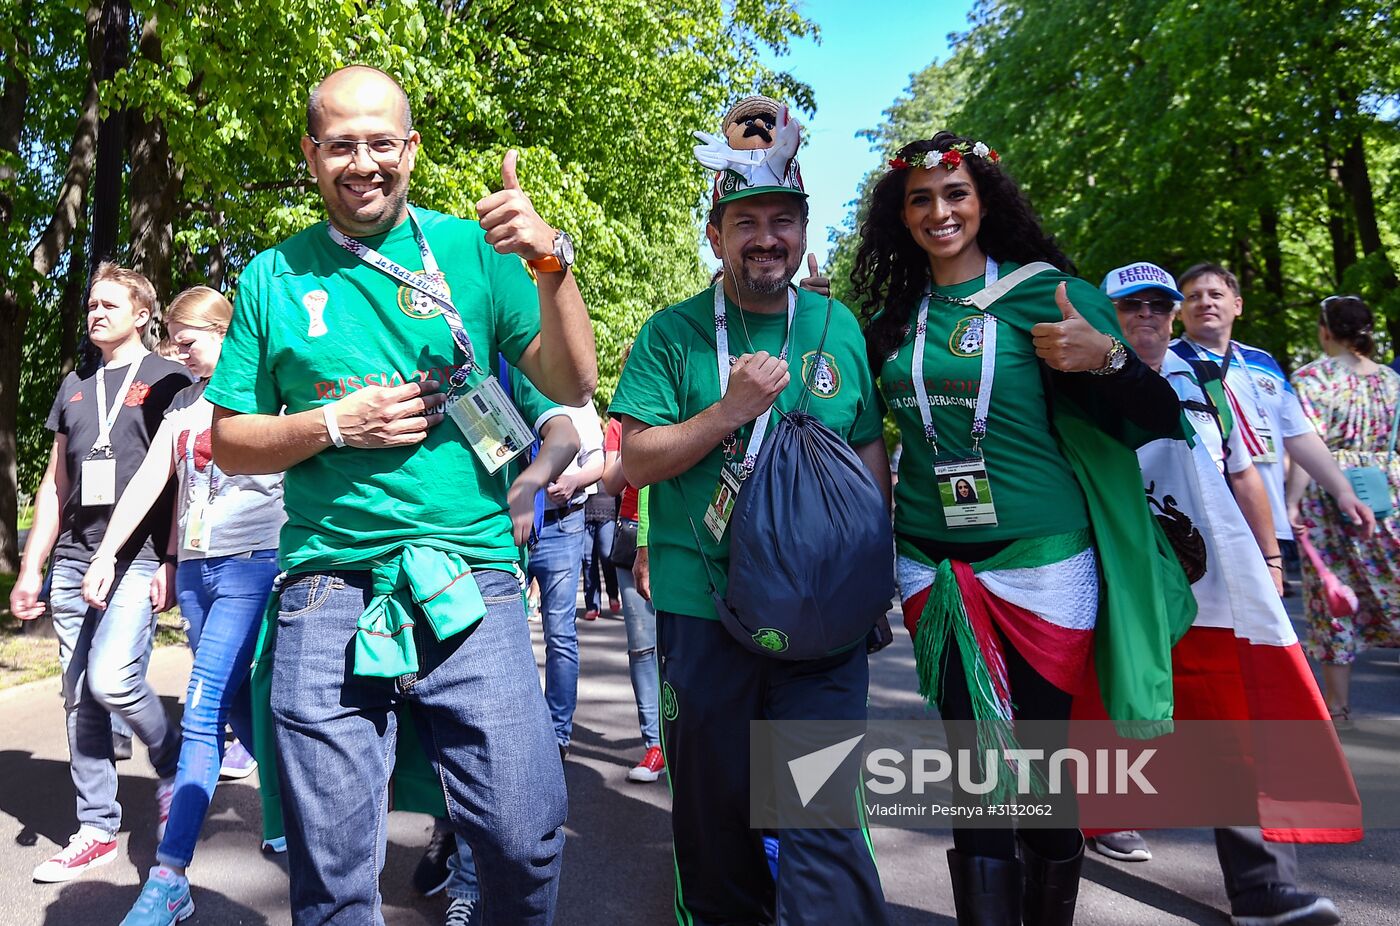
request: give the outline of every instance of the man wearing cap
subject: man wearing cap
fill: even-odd
[[[1187,270],[1180,280],[1182,336],[1171,344],[1171,351],[1184,358],[1212,362],[1219,366],[1238,428],[1242,429],[1244,441],[1268,491],[1276,534],[1282,545],[1292,546],[1293,534],[1287,511],[1285,488],[1285,453],[1333,496],[1341,510],[1366,536],[1374,526],[1374,513],[1361,502],[1304,413],[1292,387],[1276,360],[1268,352],[1231,340],[1232,326],[1244,309],[1238,281],[1234,274],[1218,264],[1200,263]]]
[[[1193,626],[1173,650],[1176,714],[1178,720],[1230,720],[1249,715],[1248,679],[1267,675],[1274,708],[1325,725],[1320,699],[1278,596],[1283,584],[1269,495],[1228,404],[1215,362],[1184,357],[1167,349],[1182,295],[1169,273],[1152,263],[1140,262],[1110,271],[1100,287],[1114,301],[1125,338],[1136,354],[1173,384],[1199,444],[1189,450],[1176,441],[1153,441],[1137,451],[1150,504],[1160,513],[1170,507],[1174,519],[1185,517],[1201,536],[1195,551],[1182,557],[1199,607]],[[1297,889],[1297,854],[1291,842],[1266,841],[1259,826],[1216,828],[1215,842],[1234,922],[1260,926],[1271,924],[1331,924],[1341,920],[1332,900]],[[1152,855],[1141,835],[1131,830],[1097,834],[1091,844],[1099,854],[1121,861],[1148,861]],[[1298,838],[1297,831],[1273,831],[1270,838]],[[1317,829],[1302,837],[1311,842],[1325,837]]]
[[[883,924],[887,919],[876,866],[863,829],[784,829],[778,833],[782,852],[775,883],[766,862],[762,834],[750,821],[749,722],[755,720],[864,720],[869,673],[864,645],[820,660],[787,662],[766,658],[743,647],[722,627],[711,594],[711,581],[723,596],[729,560],[727,506],[746,461],[757,454],[770,408],[795,409],[814,364],[825,368],[824,389],[814,389],[807,410],[852,445],[888,499],[889,475],[878,403],[854,314],[836,305],[819,355],[829,301],[790,284],[805,251],[808,208],[796,159],[800,128],[779,103],[752,96],[738,103],[725,118],[720,137],[698,133],[697,159],[715,172],[707,236],[725,271],[719,284],[653,315],[640,330],[609,411],[622,420],[625,476],[632,485],[651,486],[649,552],[660,658],[662,739],[673,792],[672,822],[677,873],[676,916],[681,924],[842,923]],[[837,774],[856,781],[858,750]]]
[[[532,439],[491,370],[498,352],[556,403],[578,405],[588,401],[597,378],[591,324],[573,277],[569,237],[543,222],[520,187],[513,150],[502,161],[502,189],[476,204],[477,222],[410,206],[408,188],[420,142],[402,86],[378,69],[353,65],[330,74],[311,92],[301,149],[329,218],[256,256],[241,275],[232,324],[207,396],[214,403],[213,454],[226,473],[287,472],[279,562],[285,573],[257,669],[271,674],[271,709],[287,833],[292,919],[299,925],[382,922],[378,882],[383,860],[387,785],[398,735],[397,708],[407,708],[436,774],[450,820],[475,850],[489,922],[544,926],[553,920],[567,806],[561,763],[537,673],[523,604],[504,465]]]

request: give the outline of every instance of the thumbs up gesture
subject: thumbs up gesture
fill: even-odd
[[[1042,322],[1033,326],[1031,332],[1037,356],[1053,369],[1064,372],[1085,372],[1103,368],[1113,343],[1110,337],[1098,331],[1080,315],[1068,298],[1065,283],[1061,282],[1056,289],[1055,300],[1062,318],[1060,322]]]
[[[502,189],[480,200],[475,206],[479,222],[486,233],[486,241],[500,254],[515,254],[528,261],[542,259],[552,255],[556,230],[538,216],[530,200],[521,188],[517,173],[518,152],[512,148],[505,155],[501,167]]]
[[[830,281],[828,277],[820,275],[820,270],[814,253],[809,253],[807,257],[808,275],[798,283],[800,287],[811,291],[821,296],[830,297]]]

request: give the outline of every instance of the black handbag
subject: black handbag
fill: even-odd
[[[609,555],[609,559],[612,565],[617,568],[631,569],[635,562],[637,551],[638,521],[633,519],[620,519],[616,521],[613,541]]]

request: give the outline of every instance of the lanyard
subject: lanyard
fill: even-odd
[[[330,237],[338,245],[358,258],[409,287],[429,296],[438,304],[448,325],[455,343],[461,350],[465,359],[463,365],[451,374],[450,381],[453,388],[461,388],[476,367],[474,349],[464,329],[460,314],[452,302],[444,285],[446,276],[441,273],[413,209],[409,207],[408,215],[424,268],[421,273],[412,272],[360,241],[345,235],[328,222],[327,229]]]
[[[1247,364],[1242,358],[1240,366],[1243,376],[1248,384],[1257,412],[1262,417],[1264,426],[1269,426],[1269,418],[1254,375],[1250,372]],[[1227,376],[1233,358],[1235,342],[1227,341],[1227,347],[1219,363],[1222,383],[1228,386]],[[1190,346],[1198,359],[1215,362],[1209,353],[1203,353],[1202,348],[1188,338],[1182,338]]]
[[[997,318],[983,310],[981,377],[974,408],[971,436],[973,452],[980,452],[980,444],[987,432],[989,406],[994,382],[995,366]],[[916,324],[911,373],[925,436],[937,456],[938,452],[937,433],[932,417],[927,388],[923,375],[928,309],[932,290],[926,292],[919,307]],[[989,256],[986,261],[984,288],[991,286],[998,280],[999,265]]]
[[[108,407],[106,385],[106,364],[99,368],[96,374],[98,438],[93,450],[103,450],[110,449],[111,443],[110,436],[111,428],[122,408],[127,394],[144,356],[131,361],[113,407],[109,412]]]
[[[722,281],[714,284],[714,317],[718,374],[721,399],[726,394],[730,375],[731,360],[727,326],[727,310]],[[746,446],[743,463],[745,473],[752,472],[771,418],[772,410],[771,406],[755,420],[752,433]],[[779,358],[787,360],[795,310],[795,291],[788,286],[787,329]],[[731,434],[724,442],[727,456],[737,444],[736,436]]]

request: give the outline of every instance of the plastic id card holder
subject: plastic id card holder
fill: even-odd
[[[81,504],[85,507],[107,506],[116,504],[116,461],[110,452],[94,449],[81,464]]]
[[[984,458],[977,456],[945,458],[934,463],[934,470],[940,504],[948,527],[994,526],[998,523]]]
[[[493,374],[465,394],[448,399],[447,413],[458,427],[488,473],[494,473],[532,445],[534,440],[533,433]]]
[[[1263,421],[1261,413],[1261,422],[1254,428],[1255,434],[1258,438],[1263,449],[1258,453],[1251,456],[1252,462],[1259,463],[1275,463],[1279,462],[1274,435],[1271,426]]]
[[[184,548],[196,552],[207,553],[209,548],[212,534],[212,523],[207,516],[207,505],[202,502],[192,502],[187,509],[186,520],[186,527],[183,539]]]
[[[733,512],[734,505],[741,487],[741,480],[728,464],[721,467],[721,476],[704,514],[704,524],[716,542],[721,542]]]

